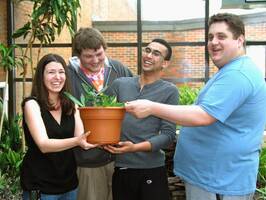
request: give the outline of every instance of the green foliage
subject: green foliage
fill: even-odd
[[[22,27],[15,31],[13,35],[14,38],[23,37],[24,39],[30,34],[32,38],[36,38],[43,44],[49,44],[55,40],[55,35],[60,34],[65,24],[72,36],[74,34],[75,24],[77,20],[77,10],[80,6],[79,0],[18,0],[17,3],[24,1],[28,1],[33,3],[33,11],[29,17],[29,21],[25,23]]]
[[[19,178],[20,168],[24,154],[21,147],[22,146],[21,142],[22,130],[21,125],[20,127],[22,117],[20,115],[16,115],[13,120],[8,121],[6,117],[4,121],[3,132],[1,139],[0,148],[0,199],[18,199],[15,194],[19,194],[20,190]]]
[[[179,92],[179,104],[182,105],[190,105],[194,103],[199,93],[200,89],[198,88],[193,88],[187,85],[183,85],[185,86],[182,86],[178,88]]]
[[[0,43],[0,67],[3,68],[6,73],[5,79],[5,83],[7,86],[9,77],[8,75],[9,73],[7,72],[14,69],[17,67],[22,67],[23,65],[22,49],[18,46],[16,45],[12,45],[9,47],[5,46],[4,44]],[[5,109],[7,106],[7,101],[4,101],[4,103],[0,105],[2,106],[1,112],[0,131],[0,139],[1,139],[4,116],[4,113]],[[16,49],[20,51],[21,52],[21,56],[19,53],[17,57],[16,55],[15,57],[14,52]],[[5,88],[3,96],[5,97],[7,94],[7,92]]]
[[[104,90],[105,92],[107,88],[105,88],[98,93],[95,89],[90,86],[86,84],[82,83],[82,86],[85,92],[85,94],[82,94],[79,100],[69,93],[65,92],[65,95],[76,104],[81,107],[84,107],[88,105],[91,105],[95,107],[120,107],[124,106],[124,103],[121,103],[117,102],[116,96],[111,96],[104,94]]]
[[[15,31],[13,35],[13,38],[23,37],[23,39],[27,39],[27,46],[23,54],[23,70],[22,74],[23,78],[23,86],[22,90],[23,98],[25,98],[26,88],[26,78],[28,74],[29,69],[29,63],[30,65],[31,75],[34,76],[35,70],[33,64],[33,45],[38,39],[38,50],[36,58],[36,64],[39,60],[41,50],[44,44],[48,45],[55,41],[55,36],[60,34],[65,26],[73,37],[78,14],[76,13],[80,7],[80,0],[12,0],[16,3],[24,2],[31,2],[33,6],[32,13],[28,15],[28,21],[20,28]]]
[[[21,189],[19,185],[19,177],[12,177],[7,175],[9,174],[1,174],[1,170],[0,173],[0,199],[3,200],[16,200],[21,199]]]
[[[0,105],[1,116],[0,129],[0,190],[0,199],[17,199],[16,197],[12,198],[13,194],[17,194],[20,189],[19,180],[19,171],[22,160],[24,154],[22,150],[22,140],[21,142],[22,131],[19,125],[20,125],[21,117],[17,116],[9,122],[6,116],[4,111],[7,105],[7,101],[3,101],[1,98]],[[22,48],[16,45],[12,45],[8,47],[1,43],[0,44],[0,65],[6,72],[6,85],[8,82],[8,71],[9,71],[17,67],[22,67],[23,65]],[[14,51],[17,50],[21,52],[21,54],[17,54],[17,56],[14,56]],[[6,95],[6,88],[4,91],[4,98]]]
[[[257,190],[256,190],[259,195],[259,199],[266,199],[266,148],[262,148],[260,155],[259,169],[258,173],[257,186]]]
[[[254,199],[259,200],[265,200],[266,198],[266,187],[262,188],[258,188],[256,189],[257,195],[255,196],[258,196]]]
[[[262,148],[260,155],[260,159],[259,170],[259,180],[263,180],[263,182],[266,186],[266,147]]]
[[[9,47],[6,46],[2,43],[0,43],[0,67],[1,67],[6,71],[8,71],[16,68],[17,67],[22,67],[23,65],[23,60],[21,56],[22,54],[22,48],[17,45],[12,45]],[[14,56],[13,54],[15,50],[16,49],[17,49],[21,51],[21,55],[18,56]]]
[[[179,105],[189,105],[194,104],[195,101],[199,93],[200,89],[198,88],[193,88],[187,85],[182,85],[184,86],[178,87],[179,95]],[[177,124],[177,129],[179,129],[182,127],[178,125]]]

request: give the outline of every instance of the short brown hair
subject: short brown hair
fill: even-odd
[[[224,22],[228,25],[229,29],[232,33],[234,37],[234,39],[236,39],[240,36],[242,35],[245,36],[245,27],[243,22],[239,16],[234,14],[228,13],[221,13],[211,16],[211,17],[209,21],[209,25],[210,27],[213,23],[220,22]]]
[[[87,49],[92,49],[96,50],[100,48],[101,46],[105,49],[107,49],[107,45],[105,41],[103,36],[100,31],[94,28],[80,28],[76,34],[74,35],[73,42],[73,54],[76,56],[80,56],[82,50]]]

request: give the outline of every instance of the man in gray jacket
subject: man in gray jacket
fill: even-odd
[[[105,86],[109,86],[116,78],[123,77],[132,76],[132,72],[118,61],[108,58],[105,54],[105,52],[107,45],[101,33],[97,29],[91,28],[80,28],[74,37],[73,44],[73,52],[75,56],[70,59],[69,72],[72,88],[72,92],[75,97],[79,98],[84,91],[81,83],[84,83],[90,85],[97,91],[101,91]],[[96,148],[86,151],[76,147],[75,152],[75,156],[77,161],[78,167],[79,186],[78,189],[78,200],[112,200],[112,193],[111,188],[113,168],[113,162],[114,158],[112,154],[100,148]]]

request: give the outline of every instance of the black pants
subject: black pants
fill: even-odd
[[[169,200],[170,198],[169,194],[168,185],[167,175],[165,167],[157,167],[159,168],[143,169],[131,169],[115,168],[112,184],[113,200]]]

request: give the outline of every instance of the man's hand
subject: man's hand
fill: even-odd
[[[145,99],[141,100],[137,100],[129,102],[128,101],[125,105],[126,111],[132,114],[136,117],[139,118],[143,118],[147,117],[152,114],[152,108],[153,102],[148,100],[144,100]]]
[[[120,154],[130,152],[135,152],[135,147],[134,149],[135,144],[130,141],[123,141],[125,142],[120,142],[116,145],[107,145],[103,146],[104,149],[114,154]]]

